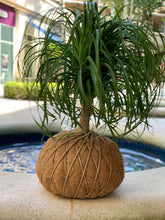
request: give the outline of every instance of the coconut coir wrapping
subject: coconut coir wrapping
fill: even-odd
[[[77,130],[72,131],[66,131],[58,133],[54,137],[49,139],[45,144],[42,149],[39,155],[36,165],[36,171],[40,181],[45,188],[56,195],[69,198],[90,198],[101,197],[111,192],[119,186],[122,181],[124,177],[124,169],[122,156],[118,148],[115,143],[108,138],[101,136],[93,131],[89,135],[84,135],[84,133]]]

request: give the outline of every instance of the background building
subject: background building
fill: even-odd
[[[2,95],[3,85],[6,81],[12,81],[18,79],[17,69],[17,65],[15,61],[16,60],[16,56],[21,46],[24,37],[29,38],[34,37],[36,32],[36,26],[29,26],[26,36],[24,36],[25,29],[28,22],[34,17],[39,16],[43,14],[48,10],[55,7],[59,7],[59,4],[54,1],[48,0],[1,0],[0,5],[0,95]]]

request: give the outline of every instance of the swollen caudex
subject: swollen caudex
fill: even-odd
[[[45,188],[49,191],[56,195],[69,198],[91,198],[100,197],[104,196],[108,194],[118,187],[122,181],[124,177],[124,168],[122,156],[116,144],[108,138],[100,135],[94,132],[92,132],[86,135],[81,131],[77,130],[73,130],[71,131],[64,131],[57,134],[52,138],[47,141],[41,151],[37,161],[36,167],[36,171],[40,181]]]

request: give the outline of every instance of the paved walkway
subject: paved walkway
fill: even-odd
[[[42,111],[38,112],[37,105],[35,101],[21,100],[16,100],[10,99],[0,98],[0,134],[18,133],[31,132],[41,132],[40,128],[37,125],[34,120],[35,118],[39,123],[41,118],[39,117],[43,115]],[[60,128],[60,124],[58,123],[52,125],[51,123],[51,119],[50,118],[48,126],[51,132],[58,131]]]
[[[0,98],[0,115],[3,115],[11,113],[22,110],[26,109],[27,110],[32,107],[36,106],[36,102],[35,101],[21,100],[10,99],[4,98]]]

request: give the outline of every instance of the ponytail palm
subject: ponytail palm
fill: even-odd
[[[123,178],[123,163],[119,152],[114,150],[114,144],[90,131],[89,123],[91,115],[94,119],[96,128],[101,124],[107,126],[114,137],[118,134],[117,126],[122,118],[126,118],[124,134],[131,131],[143,122],[148,127],[148,116],[153,105],[156,99],[159,94],[163,79],[159,66],[161,59],[158,43],[154,35],[150,29],[146,27],[140,27],[126,20],[122,20],[118,12],[113,19],[104,7],[100,12],[98,9],[97,3],[90,1],[83,4],[83,9],[69,10],[62,12],[59,10],[48,12],[41,22],[49,21],[45,36],[38,38],[24,56],[25,76],[28,76],[31,72],[32,64],[37,62],[38,68],[36,82],[40,84],[41,88],[38,98],[44,101],[43,107],[44,115],[42,126],[44,126],[49,115],[56,119],[63,114],[68,116],[71,120],[72,126],[76,128],[78,126],[78,132],[62,132],[63,142],[61,144],[61,135],[55,137],[55,149],[52,153],[53,146],[52,139],[44,148],[40,156],[36,167],[40,180],[45,187],[56,194],[74,198],[92,198],[98,196],[102,196],[114,190],[121,182]],[[76,149],[69,165],[67,163],[70,159],[64,159],[64,167],[62,169],[66,175],[62,183],[53,182],[57,178],[53,175],[61,173],[58,169],[65,154],[70,152],[71,146]],[[49,181],[49,185],[45,182],[48,177],[47,169],[47,163],[53,155],[52,163],[56,160],[55,156],[60,148],[63,150],[57,163],[49,168],[53,173]],[[79,166],[75,163],[78,163],[82,172],[82,176],[78,180],[78,184],[74,190],[69,183],[79,175],[74,176],[73,166]],[[54,40],[53,35],[54,26],[60,25],[64,31],[63,41]],[[86,173],[87,168],[92,162],[96,175],[91,177],[92,174]],[[107,178],[103,178],[104,174],[98,175],[101,171],[109,173]],[[107,189],[107,185],[109,181],[113,181],[114,186]],[[93,194],[96,185],[100,192],[97,195]],[[111,167],[111,162],[115,164],[117,160],[119,164],[114,168]],[[29,56],[36,46],[37,49],[32,56]],[[94,181],[90,185],[87,175]],[[53,88],[48,85],[52,83],[56,83]],[[49,149],[52,156],[46,156]],[[84,195],[81,190],[85,188],[86,194]],[[48,110],[51,104],[53,112]],[[46,162],[40,161],[46,157]],[[110,180],[115,177],[117,181]],[[61,186],[63,187],[60,192],[58,191]],[[85,140],[81,137],[86,137],[88,141]],[[84,146],[86,147],[81,154],[81,152]],[[101,167],[105,163],[106,168]],[[87,152],[86,159],[83,158]],[[102,155],[104,162],[102,162],[101,155]],[[112,152],[117,152],[115,156]],[[106,156],[111,154],[110,158]],[[48,17],[54,18],[49,20]],[[25,45],[22,50],[26,49]],[[109,149],[109,144],[112,145]]]
[[[155,37],[151,30],[146,27],[140,27],[126,20],[122,20],[118,14],[113,18],[108,14],[106,14],[106,7],[99,11],[96,2],[88,3],[83,4],[83,9],[70,10],[66,12],[56,11],[49,11],[47,15],[40,22],[44,22],[47,17],[51,15],[54,19],[50,21],[45,36],[33,42],[33,47],[27,51],[24,61],[24,65],[26,69],[25,75],[27,76],[31,73],[32,63],[37,63],[39,66],[37,74],[36,81],[41,87],[41,91],[38,98],[44,100],[44,105],[45,117],[43,121],[47,118],[49,114],[56,119],[56,116],[62,113],[70,117],[73,127],[80,126],[79,119],[82,112],[80,106],[76,104],[79,99],[83,109],[86,105],[89,109],[88,114],[93,116],[95,120],[95,126],[98,127],[101,123],[107,125],[114,136],[117,131],[117,125],[124,115],[127,119],[125,126],[125,131],[130,131],[142,123],[148,125],[148,115],[160,90],[159,90],[163,80],[159,65],[161,60],[160,51]],[[64,32],[64,41],[56,41],[52,38],[53,28],[58,24],[63,25]],[[55,114],[50,113],[47,107],[48,101],[53,107]],[[48,84],[56,82],[56,87],[52,89]],[[97,108],[94,102],[94,98],[98,99]],[[36,51],[31,57],[31,52],[36,47]]]

